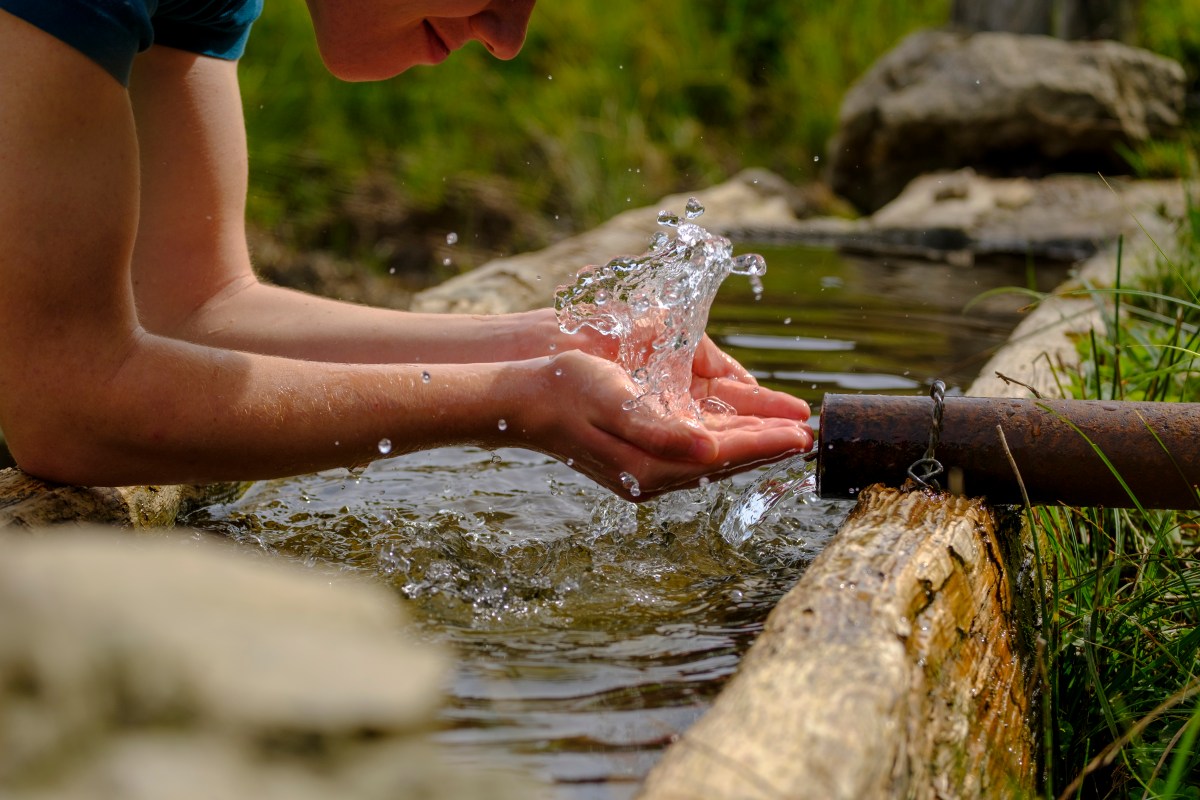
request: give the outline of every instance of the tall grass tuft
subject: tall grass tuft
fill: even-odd
[[[1048,798],[1200,798],[1200,553],[1200,512],[1043,507],[1029,510],[1030,520],[1043,544],[1037,555],[1049,589],[1042,620],[1046,703],[1045,778]],[[1200,402],[1200,377],[1195,368],[1200,352],[1200,218],[1193,210],[1182,232],[1178,258],[1165,258],[1136,286],[1116,285],[1103,331],[1081,341],[1082,368],[1065,381],[1078,398]]]

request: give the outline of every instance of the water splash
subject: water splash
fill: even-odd
[[[729,545],[737,546],[749,539],[754,529],[781,500],[793,494],[802,501],[809,502],[815,499],[816,485],[815,466],[801,454],[777,463],[769,468],[764,474],[747,487],[729,508],[719,528],[720,535]]]
[[[669,415],[687,414],[697,418],[720,409],[694,402],[690,394],[693,357],[706,327],[710,306],[721,284],[730,273],[748,276],[756,294],[761,292],[761,277],[766,271],[765,259],[753,253],[734,257],[729,239],[711,233],[690,220],[698,218],[705,209],[695,197],[686,203],[683,218],[666,210],[659,214],[658,223],[675,233],[656,232],[642,256],[616,258],[605,265],[586,267],[577,274],[575,284],[559,286],[554,302],[560,326],[565,333],[575,333],[587,326],[619,340],[618,361],[641,391],[635,405],[646,405]]]

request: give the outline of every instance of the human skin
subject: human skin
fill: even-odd
[[[128,92],[80,52],[0,11],[0,187],[0,349],[0,421],[15,459],[29,473],[52,481],[92,485],[253,480],[363,464],[381,456],[377,443],[388,438],[395,454],[444,445],[521,446],[550,454],[628,498],[620,473],[636,475],[645,498],[810,448],[804,401],[757,387],[745,371],[706,339],[695,361],[694,393],[722,397],[740,412],[707,425],[620,408],[638,390],[612,359],[616,344],[602,336],[565,336],[549,310],[492,317],[414,314],[352,305],[262,284],[255,278],[245,240],[246,148],[235,64],[157,46],[138,57]],[[522,6],[523,0],[443,3],[480,14]],[[386,69],[413,66],[413,39],[401,37]],[[495,25],[509,35],[488,45],[501,55],[515,54],[517,26]],[[446,37],[484,23],[468,16],[444,27]]]

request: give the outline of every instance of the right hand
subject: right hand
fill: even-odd
[[[668,417],[640,404],[627,411],[622,405],[639,396],[639,389],[620,366],[603,358],[571,350],[552,357],[522,363],[530,367],[533,375],[526,375],[509,428],[528,447],[551,455],[628,500],[644,501],[668,491],[696,486],[701,478],[720,478],[811,449],[812,431],[802,420],[737,414],[699,422],[682,416]],[[622,480],[621,473],[629,473],[637,479],[637,495]]]

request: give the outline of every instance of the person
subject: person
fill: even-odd
[[[802,400],[757,386],[748,372],[705,337],[694,360],[693,394],[719,397],[738,410],[734,416],[700,422],[621,407],[638,390],[615,362],[616,342],[597,334],[564,335],[551,309],[489,317],[409,313],[344,303],[265,284],[254,275],[245,235],[247,152],[236,69],[261,0],[0,0],[0,427],[20,468],[42,479],[88,486],[253,480],[363,464],[381,456],[381,440],[391,442],[390,455],[444,445],[519,446],[547,453],[627,498],[622,472],[637,477],[643,499],[810,449],[809,409]],[[328,69],[344,80],[383,80],[418,64],[436,64],[473,39],[501,59],[513,58],[521,48],[535,0],[308,0],[319,48]]]

